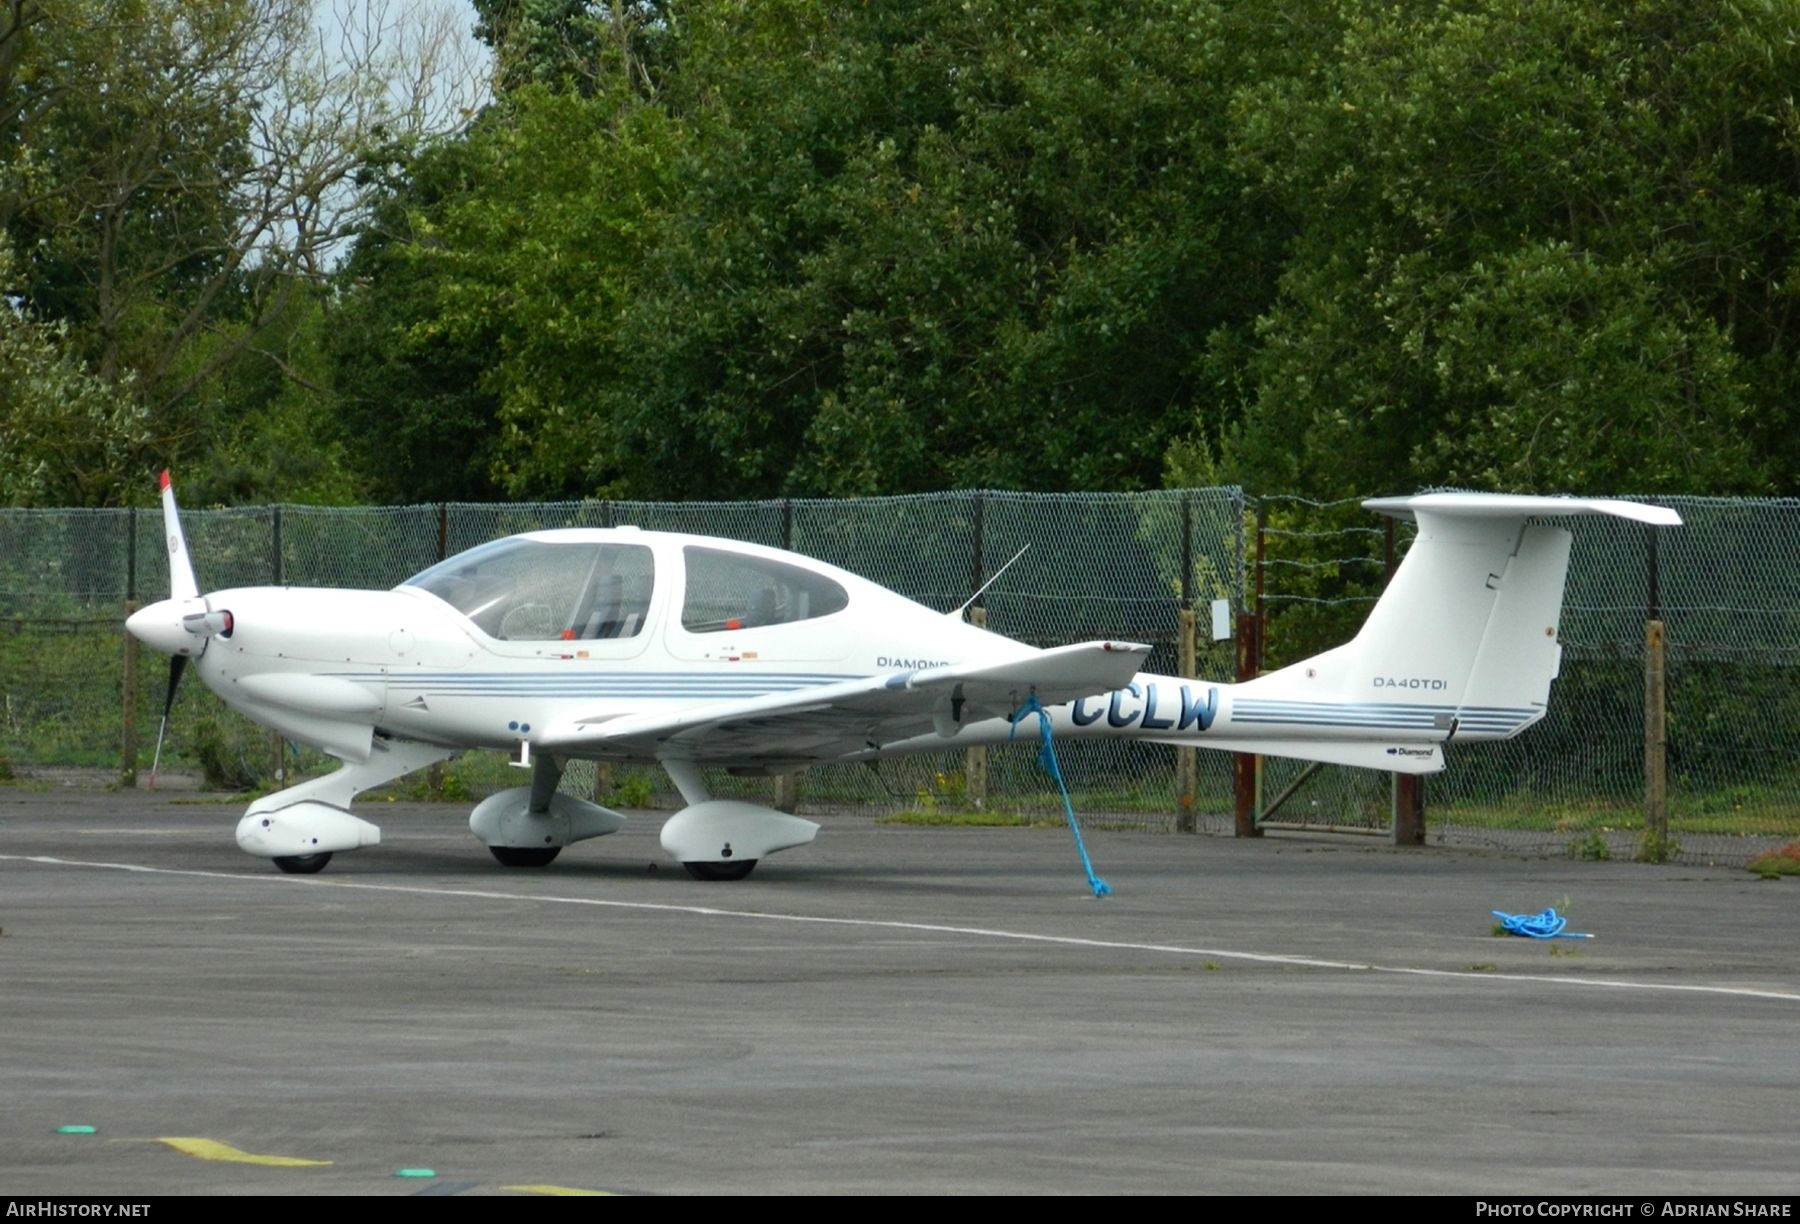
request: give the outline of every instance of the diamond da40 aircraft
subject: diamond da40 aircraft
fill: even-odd
[[[699,880],[742,879],[766,855],[811,842],[818,825],[768,807],[710,795],[702,767],[771,775],[817,764],[1005,742],[1015,713],[1035,696],[1059,737],[1124,737],[1413,773],[1441,770],[1447,743],[1510,738],[1543,716],[1560,655],[1557,633],[1571,536],[1537,517],[1599,513],[1659,526],[1680,523],[1673,510],[1609,500],[1447,493],[1367,501],[1369,509],[1418,522],[1415,542],[1356,638],[1343,646],[1247,682],[1229,685],[1139,672],[1149,646],[1102,640],[1041,650],[932,610],[835,566],[773,548],[715,538],[626,528],[542,530],[508,537],[459,553],[388,591],[255,587],[200,592],[166,471],[161,482],[172,594],[128,618],[128,632],[171,658],[169,701],[187,663],[234,710],[342,762],[336,771],[254,800],[235,830],[239,847],[291,873],[319,871],[334,853],[379,844],[380,829],[351,811],[356,794],[468,749],[503,749],[531,766],[530,785],[501,791],[473,808],[470,829],[504,866],[543,867],[567,844],[617,831],[625,816],[557,789],[570,758],[658,763],[687,804],[661,827],[662,848]]]

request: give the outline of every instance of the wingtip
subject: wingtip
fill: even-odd
[[[159,491],[165,491],[169,489],[172,483],[169,469],[165,468],[159,473]]]

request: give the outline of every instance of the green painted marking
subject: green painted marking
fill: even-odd
[[[72,1125],[58,1126],[56,1134],[83,1135],[93,1134],[97,1133],[97,1128],[91,1125]]]
[[[399,1178],[433,1178],[437,1176],[434,1170],[427,1168],[402,1168],[394,1171],[393,1176]]]

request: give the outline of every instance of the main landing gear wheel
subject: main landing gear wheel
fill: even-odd
[[[561,847],[538,848],[527,848],[500,846],[488,846],[493,856],[499,864],[509,867],[542,867],[547,865],[557,857]]]
[[[283,873],[294,874],[317,874],[331,861],[332,851],[312,854],[295,856],[277,856],[272,859],[273,864]]]
[[[750,859],[738,861],[689,861],[682,864],[692,878],[702,881],[717,882],[741,880],[750,874],[758,860]]]

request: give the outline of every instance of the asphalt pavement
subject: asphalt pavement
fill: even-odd
[[[1399,850],[1365,838],[1273,836],[1253,841],[1094,829],[1088,846],[1115,895],[1095,900],[1064,829],[919,829],[829,815],[815,844],[771,858],[743,883],[696,883],[660,854],[655,812],[538,870],[500,868],[470,836],[460,807],[380,803],[360,810],[385,829],[381,847],[339,856],[319,877],[282,877],[231,840],[241,806],[200,796],[6,787],[0,803],[0,1194],[1031,1193],[1795,1194],[1800,1191],[1800,880],[1762,881],[1741,870],[1581,862],[1437,847]],[[1494,935],[1490,910],[1537,911],[1549,904],[1596,938],[1542,942]]]

